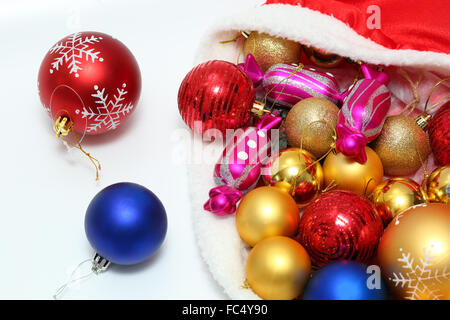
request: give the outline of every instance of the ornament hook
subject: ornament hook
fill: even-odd
[[[67,136],[72,129],[73,127],[73,122],[69,117],[65,116],[59,116],[55,122],[54,125],[54,130],[56,134],[57,139],[58,138],[62,135],[63,136]]]
[[[89,278],[93,275],[97,275],[107,270],[111,262],[105,258],[104,258],[97,253],[95,253],[94,258],[87,259],[78,264],[78,265],[72,272],[70,276],[68,281],[58,288],[53,297],[57,301],[63,293],[68,289],[69,289],[72,284],[80,282]],[[92,264],[91,268],[89,272],[85,274],[75,278],[75,274],[80,270],[82,266],[89,262]]]

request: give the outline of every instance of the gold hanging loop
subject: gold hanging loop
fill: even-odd
[[[96,181],[100,180],[99,179],[99,172],[101,169],[101,165],[98,159],[94,157],[89,153],[84,150],[74,130],[73,130],[73,121],[69,117],[65,116],[59,116],[55,122],[54,126],[54,130],[56,134],[56,138],[60,138],[66,143],[70,146],[79,150],[86,156],[87,156],[94,166],[96,170]],[[74,144],[64,139],[60,136],[67,136],[71,131],[77,144]]]

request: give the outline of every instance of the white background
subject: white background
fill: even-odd
[[[186,128],[179,116],[177,106],[177,92],[184,75],[190,70],[199,41],[206,30],[218,17],[253,6],[262,1],[242,0],[213,1],[209,0],[171,1],[60,1],[25,1],[1,0],[0,5],[0,171],[0,299],[50,299],[76,265],[94,254],[84,233],[84,213],[91,199],[103,188],[113,183],[124,181],[140,183],[155,192],[164,203],[168,216],[169,226],[166,240],[161,250],[147,262],[133,267],[112,266],[107,272],[73,287],[62,296],[67,299],[226,299],[221,289],[212,278],[196,247],[192,225],[185,164],[174,161],[174,131]],[[84,147],[100,160],[103,168],[100,181],[95,183],[95,172],[89,161],[75,150],[69,151],[54,137],[51,121],[40,103],[37,91],[37,75],[40,63],[49,48],[57,41],[76,31],[97,31],[111,34],[126,44],[136,57],[142,73],[143,88],[139,105],[127,122],[113,133],[83,140]]]

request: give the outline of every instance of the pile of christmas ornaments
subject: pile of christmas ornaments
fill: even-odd
[[[450,206],[448,202],[450,191],[450,104],[445,102],[432,117],[426,111],[414,118],[404,114],[387,117],[391,104],[391,93],[388,88],[389,76],[378,66],[349,61],[342,57],[291,41],[256,32],[245,32],[243,47],[245,62],[238,64],[216,60],[202,63],[189,72],[180,86],[178,100],[180,114],[188,126],[204,136],[226,135],[228,130],[236,130],[213,171],[204,174],[213,175],[217,186],[211,190],[204,206],[205,211],[218,215],[236,214],[236,231],[251,249],[246,262],[246,279],[250,288],[263,299],[388,299],[450,299]],[[344,64],[357,75],[353,83],[342,91],[332,69]],[[432,151],[439,166],[421,182],[407,178],[423,166]],[[286,143],[280,150],[275,148]]]

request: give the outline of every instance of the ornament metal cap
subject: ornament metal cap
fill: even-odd
[[[250,36],[251,31],[242,31],[240,32],[242,36],[246,39]]]
[[[424,131],[428,129],[429,124],[429,120],[430,120],[432,116],[430,114],[424,113],[426,114],[419,115],[415,120],[417,125]]]
[[[270,114],[271,112],[270,110],[266,108],[266,104],[263,102],[259,101],[255,101],[252,106],[251,111],[252,113],[259,117],[261,117],[267,114]]]
[[[69,118],[65,116],[59,116],[55,122],[54,126],[54,130],[56,134],[57,139],[58,138],[62,135],[63,136],[67,136],[73,127],[73,121]]]
[[[106,271],[110,264],[110,261],[103,257],[97,253],[96,253],[92,261],[92,271],[97,274]]]

